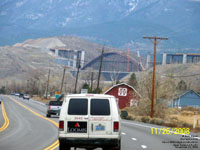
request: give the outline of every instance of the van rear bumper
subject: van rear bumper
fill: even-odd
[[[54,114],[52,115],[60,114],[60,110],[49,110],[48,109],[47,114]]]
[[[101,146],[106,147],[115,147],[119,146],[120,142],[120,140],[119,139],[115,139],[101,138],[65,138],[59,137],[59,141],[66,144],[67,145],[71,147],[77,147],[75,146],[80,147],[103,147]]]

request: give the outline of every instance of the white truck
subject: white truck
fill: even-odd
[[[60,114],[59,121],[59,134],[60,150],[68,150],[72,147],[86,148],[87,150],[91,150],[100,147],[104,150],[120,150],[121,142],[121,128],[120,120],[121,120],[116,100],[114,96],[101,94],[72,94],[74,95],[69,95],[65,97],[63,103]]]

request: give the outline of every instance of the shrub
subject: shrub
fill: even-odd
[[[150,122],[150,123],[160,125],[164,124],[164,120],[162,119],[157,118],[153,118]]]
[[[188,111],[183,111],[182,110],[181,115],[188,116],[193,116],[194,114],[194,112]]]
[[[131,120],[135,120],[136,118],[137,117],[133,115],[129,115],[124,119]]]
[[[141,118],[143,117],[139,116],[136,116],[136,119],[135,120],[139,122],[141,122]]]
[[[179,114],[179,110],[176,108],[169,108],[168,110],[170,114]]]
[[[151,120],[149,116],[143,116],[141,119],[141,121],[145,123],[149,123],[150,119]]]
[[[192,111],[192,112],[196,111],[196,108],[189,106],[187,107],[185,107],[181,108],[181,111]]]
[[[200,108],[197,108],[196,110],[197,114],[200,114]]]
[[[178,122],[178,117],[173,116],[173,117],[170,118],[171,122]]]
[[[192,128],[193,126],[190,124],[185,122],[181,125],[184,127]]]
[[[164,123],[165,126],[173,128],[173,127],[177,127],[177,123],[167,122]]]

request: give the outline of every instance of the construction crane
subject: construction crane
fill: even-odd
[[[138,46],[135,42],[131,41],[132,44],[136,47],[136,51],[139,62],[139,65],[141,69],[141,71],[144,71],[145,69],[143,66],[140,54]]]

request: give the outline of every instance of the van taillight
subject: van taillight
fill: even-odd
[[[64,121],[59,121],[59,130],[62,131],[64,130]]]
[[[118,132],[119,130],[119,122],[114,122],[113,128],[114,130],[114,132]]]
[[[49,106],[49,111],[51,108],[51,106]]]

